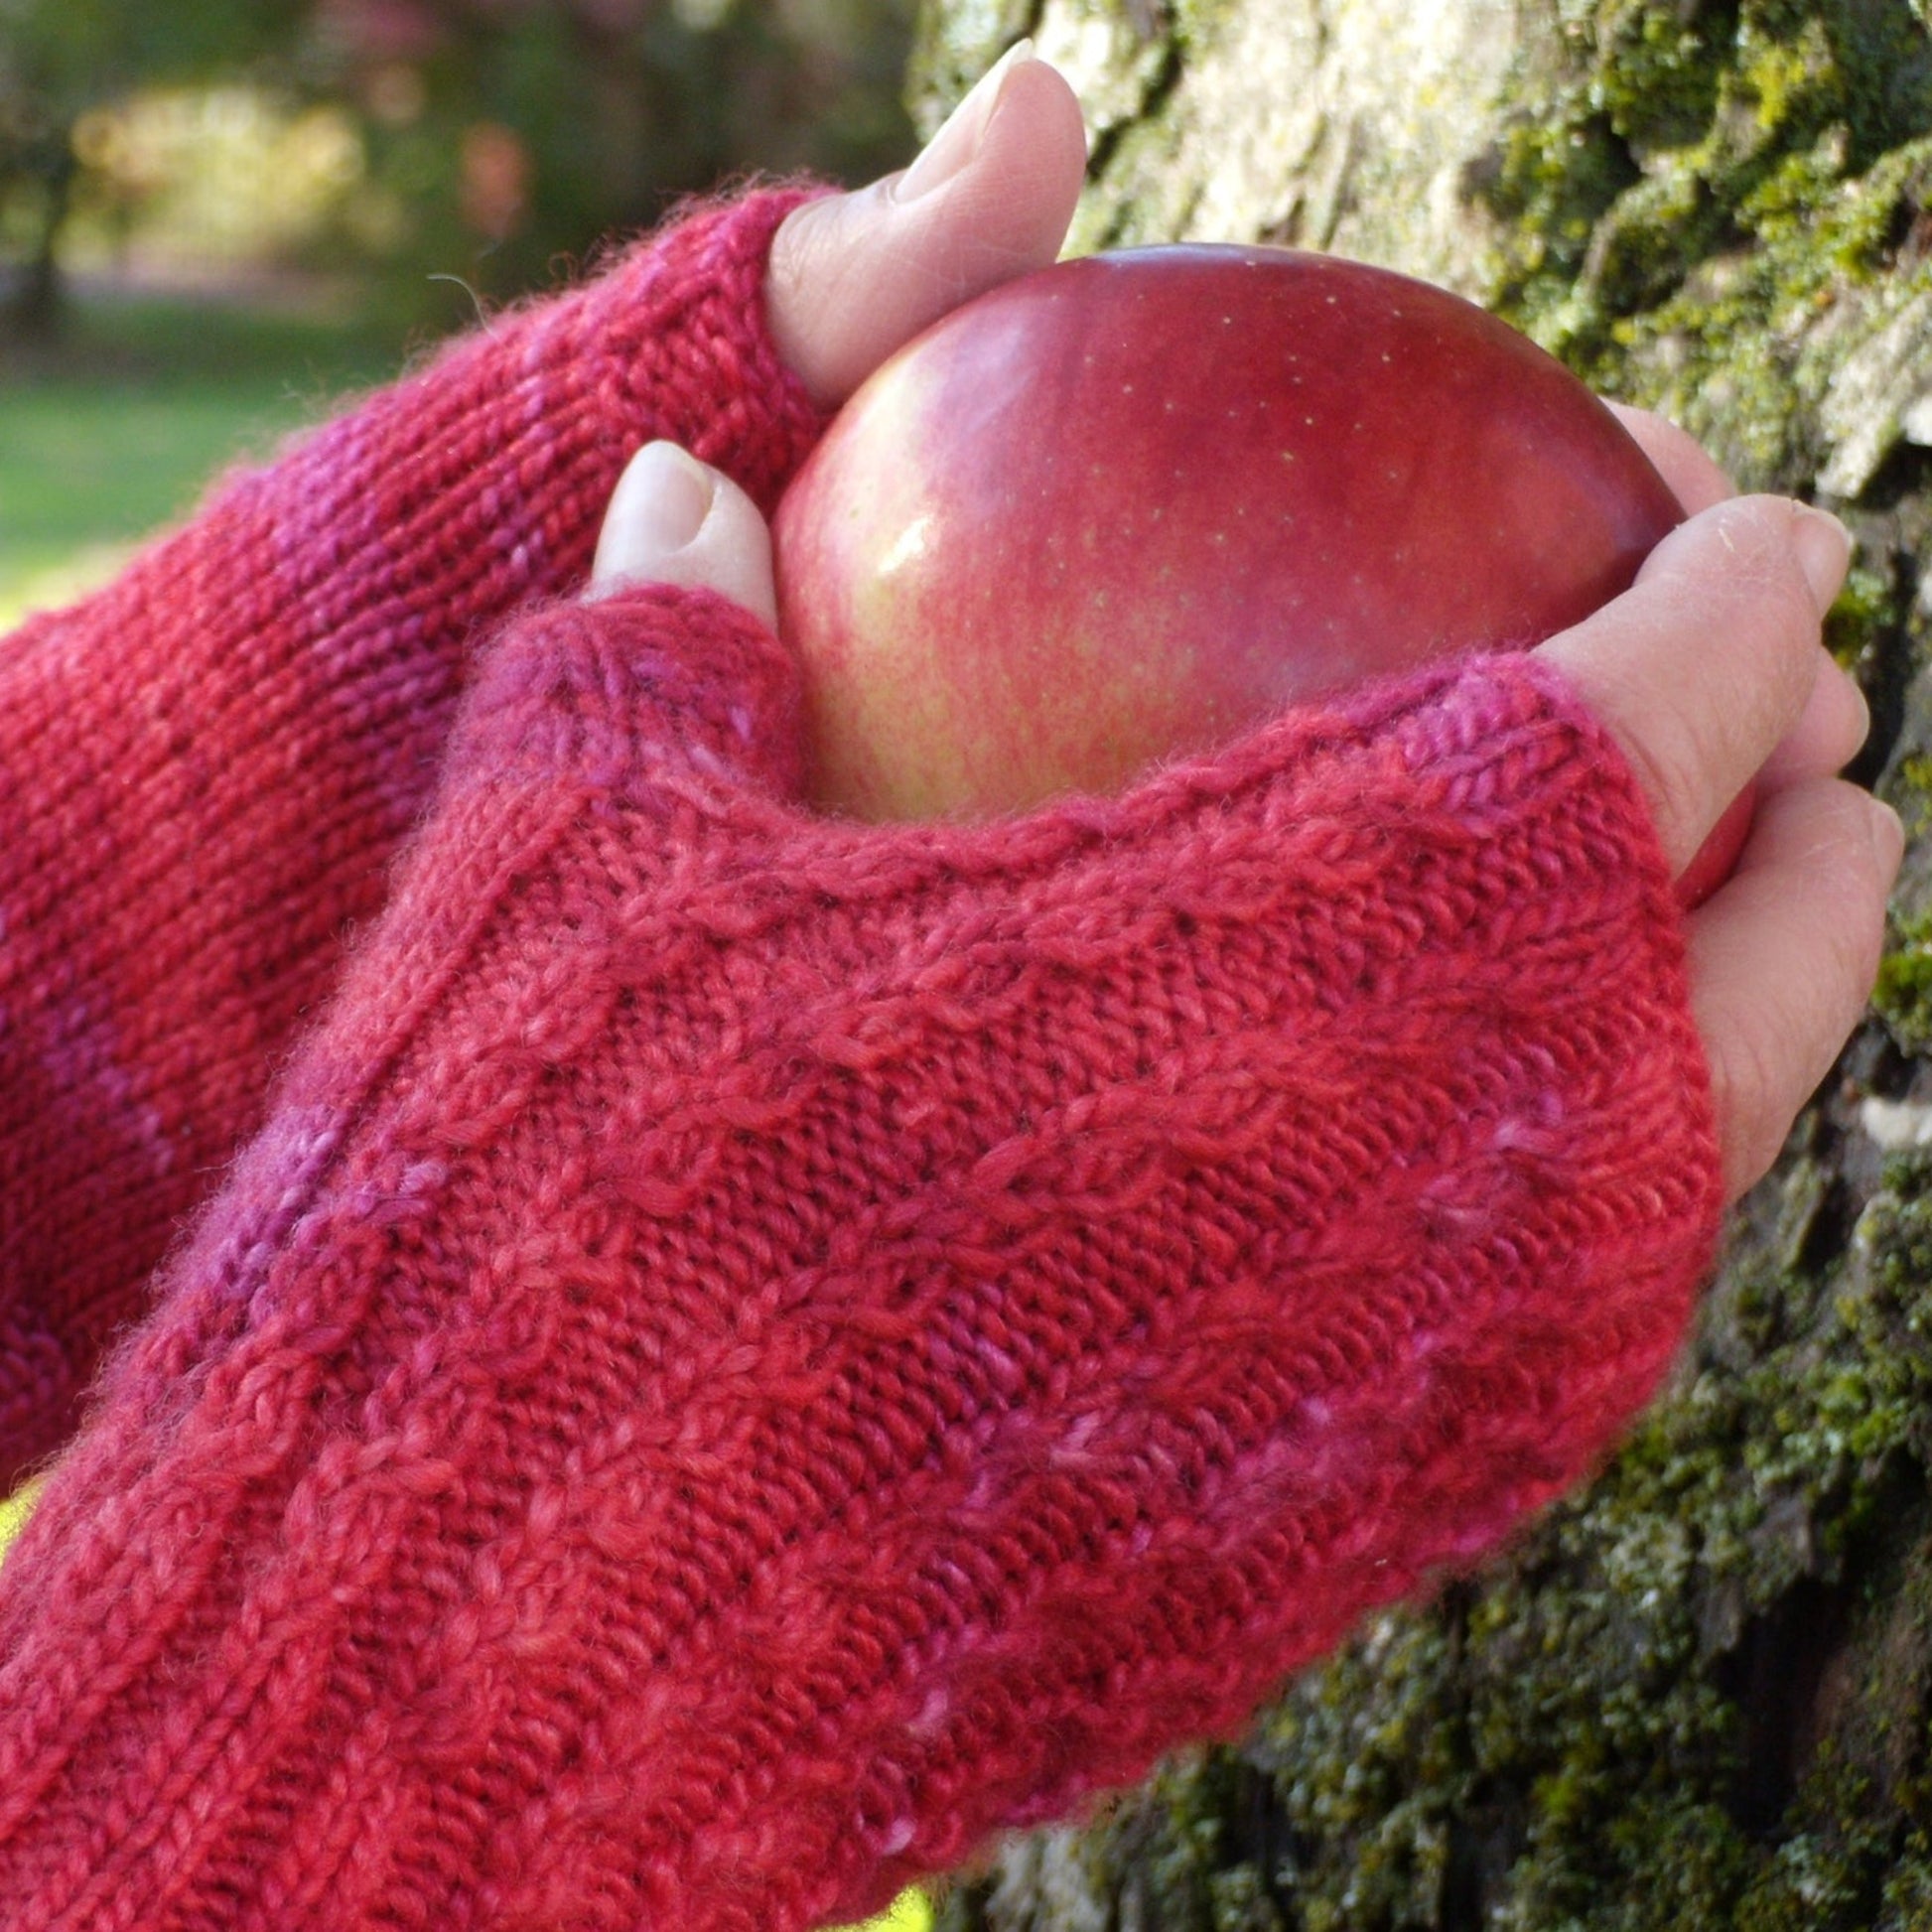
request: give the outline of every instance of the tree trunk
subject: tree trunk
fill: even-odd
[[[1701,436],[1744,486],[1815,496],[1847,516],[1861,547],[1831,637],[1872,701],[1874,736],[1858,772],[1898,805],[1913,835],[1875,1010],[1734,1225],[1725,1265],[1673,1381],[1604,1475],[1429,1605],[1376,1617],[1343,1652],[1289,1686],[1241,1748],[1188,1755],[1088,1827],[1021,1842],[941,1907],[952,1932],[1371,1932],[1393,1927],[1795,1932],[1932,1927],[1932,0],[927,0],[911,95],[927,127],[1010,40],[1028,32],[1082,92],[1094,153],[1076,245],[1178,238],[1267,239],[1336,249],[1443,281],[1503,312],[1607,391],[1663,409]]]
[[[64,288],[60,265],[60,242],[70,212],[78,168],[71,151],[70,131],[64,126],[57,137],[40,138],[12,157],[0,181],[0,215],[7,213],[8,190],[25,183],[32,197],[27,218],[28,246],[12,287],[0,304],[0,321],[15,339],[44,344],[59,334],[65,313]]]

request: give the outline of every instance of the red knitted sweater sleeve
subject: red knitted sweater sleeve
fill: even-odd
[[[0,640],[0,1485],[63,1436],[102,1338],[130,1315],[165,1245],[259,1117],[268,1070],[339,971],[342,936],[380,907],[386,862],[427,799],[474,638],[519,606],[582,580],[609,494],[627,455],[650,437],[671,437],[733,474],[767,507],[817,432],[818,419],[764,333],[761,282],[770,233],[801,195],[787,192],[708,210],[631,249],[580,290],[500,315],[422,370],[222,487],[186,527],[142,556],[102,594]]]
[[[439,800],[319,1028],[0,1577],[0,1890],[15,1928],[646,1927],[780,1932],[859,1914],[1003,1827],[1057,1817],[1183,1740],[1228,1730],[1361,1612],[1481,1552],[1599,1456],[1666,1366],[1713,1249],[1721,1175],[1669,881],[1636,785],[1599,729],[1534,659],[1483,659],[1299,715],[1131,790],[982,827],[864,828],[814,819],[790,802],[790,667],[766,635],[716,598],[647,590],[526,621],[489,659],[452,746]]]

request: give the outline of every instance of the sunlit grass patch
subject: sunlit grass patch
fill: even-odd
[[[87,543],[71,549],[10,546],[0,540],[0,632],[6,632],[34,612],[65,608],[109,580],[134,551],[135,545],[116,543]]]

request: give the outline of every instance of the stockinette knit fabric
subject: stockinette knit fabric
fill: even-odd
[[[786,654],[714,595],[648,589],[529,616],[486,658],[392,895],[220,1194],[162,1278],[156,1313],[112,1359],[94,1412],[0,1575],[0,1898],[13,1931],[312,1932],[397,1927],[786,1932],[877,1910],[908,1876],[954,1865],[996,1829],[1061,1817],[1184,1740],[1235,1731],[1270,1691],[1363,1612],[1475,1556],[1592,1464],[1667,1366],[1714,1247],[1721,1171],[1668,873],[1630,770],[1559,680],[1532,657],[1480,658],[1280,721],[1108,800],[1073,799],[991,825],[862,828],[797,805],[797,686]]]
[[[768,508],[820,423],[768,341],[759,291],[771,232],[802,195],[788,190],[701,210],[566,296],[490,318],[486,329],[259,471],[234,477],[189,525],[76,610],[38,618],[0,644],[0,1487],[66,1434],[105,1334],[133,1313],[161,1252],[259,1120],[269,1075],[303,1014],[327,997],[345,933],[380,909],[385,864],[428,797],[473,639],[519,606],[582,581],[611,490],[628,455],[647,439],[670,437],[731,474]]]

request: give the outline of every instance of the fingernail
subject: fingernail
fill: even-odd
[[[1821,616],[1829,609],[1844,581],[1851,553],[1851,534],[1835,516],[1811,506],[1799,506],[1793,522],[1792,544]]]
[[[1882,874],[1888,882],[1895,877],[1902,861],[1906,837],[1899,814],[1886,802],[1873,796],[1870,827],[1873,850]]]
[[[1035,58],[1032,39],[1024,39],[1012,46],[972,88],[903,175],[891,188],[892,199],[903,205],[931,193],[958,175],[972,160],[994,116],[1009,76],[1016,67]]]
[[[652,566],[688,546],[703,526],[712,506],[715,488],[712,473],[676,445],[658,440],[643,447],[630,461],[614,495],[598,554],[597,573],[647,576]]]

